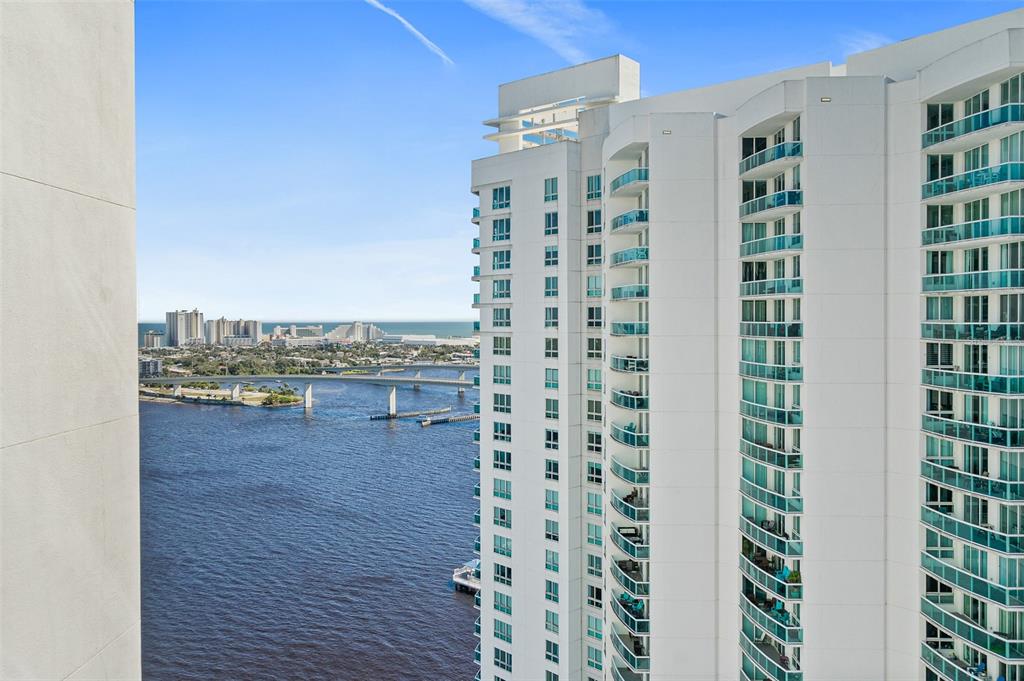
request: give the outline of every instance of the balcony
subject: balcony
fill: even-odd
[[[644,246],[639,246],[618,251],[611,254],[610,267],[629,266],[638,266],[647,264],[648,260],[648,247]]]
[[[614,195],[629,196],[639,195],[643,190],[647,188],[649,179],[649,169],[645,167],[637,167],[629,170],[611,181],[610,186],[610,194]]]
[[[739,335],[749,337],[780,338],[798,338],[802,337],[802,322],[757,322],[746,321],[740,322]]]
[[[802,190],[787,190],[759,197],[741,204],[739,208],[739,217],[744,218],[757,215],[758,220],[770,221],[798,211],[802,206]]]
[[[477,664],[480,664],[481,660],[481,645],[482,644],[478,643],[474,651],[474,659]]]
[[[479,500],[480,496],[480,485],[481,484],[477,483],[474,485],[473,492],[473,497],[478,500]]]
[[[481,514],[479,509],[474,513],[473,518],[473,524],[478,527],[480,526],[480,522]]]
[[[619,215],[612,219],[610,225],[610,231],[613,233],[632,233],[637,232],[649,226],[649,211],[646,209],[634,209]]]
[[[473,331],[479,333],[481,329],[480,321],[474,321],[473,324]]]
[[[922,428],[926,431],[955,439],[987,445],[992,445],[1001,447],[1018,448],[1024,447],[1024,429],[1018,428],[1010,428],[966,422],[931,414],[923,414],[922,419]]]
[[[626,321],[622,322],[611,322],[611,336],[647,336],[649,331],[648,322],[644,321]]]
[[[637,391],[626,391],[614,389],[611,392],[611,403],[624,409],[635,411],[645,411],[649,409],[649,397]]]
[[[788,409],[778,408],[746,401],[740,401],[740,413],[751,418],[779,425],[802,425],[802,412],[795,404],[793,409]]]
[[[751,599],[750,595],[745,594],[740,600],[740,611],[757,626],[766,631],[781,643],[786,644],[798,644],[802,642],[803,631],[799,624],[791,616],[789,612],[783,609],[777,609],[766,602],[758,603]]]
[[[764,641],[754,641],[745,631],[741,631],[740,646],[743,651],[768,677],[777,681],[803,681],[802,671],[790,669],[794,662],[775,647]]]
[[[740,483],[740,490],[743,495],[765,507],[784,513],[803,513],[803,501],[801,496],[786,496],[760,486],[742,477]]]
[[[475,254],[480,254],[481,242],[480,238],[473,238],[472,243],[471,252]]]
[[[610,464],[610,468],[613,474],[620,479],[630,484],[637,485],[649,485],[649,471],[646,469],[630,467],[624,464],[614,457],[611,457]]]
[[[480,217],[480,210],[478,207],[472,209],[471,223],[472,222],[478,225]]]
[[[803,234],[791,234],[789,235],[781,235],[768,237],[740,244],[739,254],[740,258],[749,257],[762,254],[792,250],[802,250]]]
[[[480,536],[478,535],[474,542],[474,552],[478,554],[480,553],[481,542],[480,541]]]
[[[639,523],[645,523],[649,522],[649,509],[648,502],[640,497],[639,490],[635,489],[625,496],[621,496],[615,490],[611,490],[611,504],[614,509],[627,520]]]
[[[481,269],[479,265],[473,266],[473,274],[471,280],[478,281],[481,274]]]
[[[650,547],[640,533],[638,528],[628,526],[622,527],[616,527],[612,525],[610,534],[614,544],[622,551],[631,557],[636,559],[645,560],[649,558]]]
[[[1024,501],[1024,482],[1008,482],[992,479],[984,475],[978,475],[962,471],[954,467],[941,465],[932,461],[921,460],[921,476],[947,486],[1000,501],[1013,502]]]
[[[1019,552],[1024,551],[1024,535],[999,532],[993,526],[980,526],[928,507],[921,506],[921,519],[924,525],[963,540],[998,551],[1007,552]]]
[[[473,296],[473,301],[472,306],[475,308],[479,308],[479,307],[481,303],[481,297],[480,293],[474,293]]]
[[[630,285],[617,286],[611,288],[611,301],[622,301],[643,300],[648,298],[648,285],[644,284],[628,284]]]
[[[648,677],[644,674],[639,674],[632,671],[627,668],[618,667],[613,665],[612,667],[613,677],[614,681],[647,681]]]
[[[922,147],[932,153],[963,151],[991,140],[1011,134],[1023,126],[1013,124],[1024,123],[1024,105],[1017,103],[1010,103],[1002,106],[977,113],[930,130],[922,134]]]
[[[989,341],[1024,341],[1024,323],[1002,323],[998,324],[970,323],[965,324],[944,321],[940,322],[933,321],[922,323],[921,334],[923,339],[932,340]]]
[[[476,374],[473,378],[473,384],[476,388],[480,386],[480,376]]]
[[[612,422],[610,430],[612,439],[619,443],[632,448],[645,448],[649,447],[649,434],[642,432],[637,432],[635,423],[630,423],[625,426],[620,426]]]
[[[802,279],[798,278],[792,278],[790,279],[776,279],[741,282],[740,287],[740,296],[790,295],[803,293]]]
[[[958,659],[954,660],[947,657],[926,643],[921,643],[921,656],[926,665],[941,675],[941,679],[949,679],[953,681],[979,681],[984,678],[972,673],[973,668],[968,666],[963,660]]]
[[[951,194],[958,195],[952,199],[958,202],[971,201],[996,191],[1005,192],[1024,186],[1024,162],[1008,162],[935,180],[922,185],[921,196],[925,202],[938,203]]]
[[[631,560],[610,561],[610,570],[616,582],[634,596],[645,597],[649,595],[649,584],[645,579],[641,570],[639,563]]]
[[[478,453],[474,458],[473,463],[473,468],[476,470],[480,470],[480,457]]]
[[[969,240],[982,239],[1024,234],[1024,217],[1018,216],[1004,216],[1004,217],[980,220],[926,229],[922,233],[922,245],[927,246]]]
[[[957,612],[952,612],[942,605],[934,602],[927,597],[921,597],[921,612],[928,619],[941,628],[985,651],[1002,658],[1013,660],[1024,660],[1024,641],[1001,632],[990,631]]]
[[[750,540],[771,551],[783,556],[794,557],[802,556],[802,541],[797,537],[791,538],[789,534],[781,532],[775,526],[774,521],[761,521],[759,525],[749,518],[741,516],[739,520],[740,531]]]
[[[947,563],[924,551],[921,554],[921,564],[923,569],[937,578],[984,599],[992,601],[1006,607],[1017,608],[1024,606],[1024,587],[1008,587],[976,576],[960,568]]]
[[[976,290],[988,289],[1017,288],[1024,286],[1024,270],[1017,269],[1011,270],[986,271],[954,274],[929,275],[922,278],[923,292],[930,292]]]
[[[740,437],[739,448],[740,453],[747,457],[775,467],[791,469],[802,469],[802,454],[798,451],[788,451],[777,449],[766,444],[760,444]]]
[[[612,370],[625,373],[648,373],[649,367],[649,362],[648,358],[640,358],[633,356],[624,356],[612,355],[610,358],[610,366]]]
[[[618,655],[633,671],[644,672],[650,670],[650,658],[644,646],[642,639],[626,634],[619,634],[613,632],[610,637],[614,650]]]
[[[775,365],[744,361],[739,361],[739,374],[743,376],[775,381],[803,381],[803,373],[802,366],[796,365]]]
[[[963,391],[984,392],[999,394],[1019,394],[1024,393],[1024,376],[1007,376],[960,372],[941,369],[922,369],[922,383],[926,385]]]
[[[480,442],[481,439],[480,434],[480,430],[478,429],[473,431],[473,441],[476,442]]]
[[[796,165],[802,157],[802,142],[784,142],[758,152],[741,160],[738,169],[739,175],[745,179],[753,179],[774,177],[787,168]]]
[[[634,634],[640,635],[649,633],[650,623],[648,617],[646,603],[639,599],[635,599],[627,594],[620,594],[611,600],[611,605],[620,622]]]
[[[739,558],[740,571],[755,583],[780,599],[797,600],[802,599],[802,585],[799,581],[799,573],[789,572],[789,568],[784,568],[785,572],[780,572],[763,556],[754,556],[753,559],[741,554]],[[791,579],[796,579],[796,581],[787,581]]]

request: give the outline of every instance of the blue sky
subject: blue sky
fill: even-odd
[[[160,320],[165,310],[197,306],[208,315],[273,319],[466,319],[473,318],[470,243],[477,230],[468,220],[476,199],[469,192],[469,160],[494,153],[480,122],[496,113],[497,84],[619,51],[641,62],[642,94],[651,95],[815,61],[844,62],[846,54],[1019,7],[1019,2],[595,2],[587,0],[473,0],[441,2],[354,0],[339,2],[172,2],[139,0],[136,5],[138,180],[138,267],[140,320]]]

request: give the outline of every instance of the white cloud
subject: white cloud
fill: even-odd
[[[845,34],[840,37],[840,42],[845,56],[878,48],[894,42],[892,38],[882,34],[873,32],[857,30]]]
[[[450,65],[454,64],[453,60],[437,45],[429,39],[406,19],[396,11],[384,5],[378,0],[364,0],[371,6],[391,16],[401,23],[404,27],[426,47],[432,52],[441,58],[446,64]]]
[[[587,55],[581,45],[607,32],[611,23],[604,13],[587,6],[582,0],[464,0],[467,4],[494,19],[541,42],[570,63],[579,63],[587,60]]]

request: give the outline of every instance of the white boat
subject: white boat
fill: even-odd
[[[480,589],[480,559],[473,559],[465,563],[453,571],[452,578],[457,590],[472,593],[477,593]]]

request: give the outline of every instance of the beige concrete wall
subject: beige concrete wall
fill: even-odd
[[[0,2],[0,679],[140,679],[138,411],[134,388],[136,346],[134,104],[134,21],[131,1],[72,3]]]

